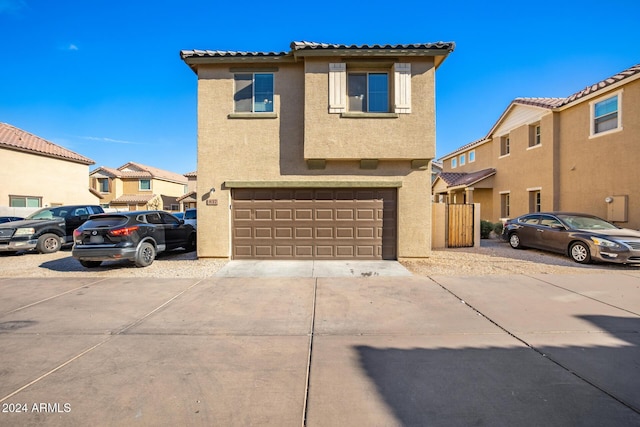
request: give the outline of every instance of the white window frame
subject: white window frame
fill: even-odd
[[[455,157],[451,159],[451,169],[453,169],[457,168],[457,158]]]
[[[395,63],[393,67],[393,79],[389,75],[388,82],[389,99],[393,95],[393,105],[390,106],[390,112],[398,114],[411,114],[411,63]],[[347,73],[347,63],[329,63],[329,107],[328,109],[330,114],[340,114],[348,112]],[[380,68],[380,72],[386,72],[390,74],[389,70]],[[384,113],[370,113],[373,114],[386,114]]]
[[[462,166],[466,164],[466,153],[464,153],[459,156],[459,165]]]
[[[509,156],[511,152],[510,141],[510,137],[509,133],[499,137],[500,147],[500,153],[499,157],[504,157]],[[507,149],[507,150],[504,154],[503,151],[503,143]]]
[[[609,93],[594,100],[589,103],[590,109],[590,134],[589,139],[594,138],[613,133],[619,132],[623,130],[622,121],[622,115],[623,113],[622,108],[623,90],[621,89],[614,92]],[[595,130],[595,106],[600,103],[612,98],[617,96],[617,124],[616,128],[596,133]]]
[[[152,180],[150,179],[139,179],[139,191],[152,191]],[[149,183],[149,187],[148,189],[142,188],[142,182],[144,181],[148,181]]]
[[[471,150],[469,153],[469,160],[468,158],[469,163],[471,163],[475,162],[475,150]]]
[[[537,123],[530,125],[529,144],[526,150],[537,148],[541,146],[541,123]]]
[[[500,207],[501,219],[508,219],[510,216],[510,191],[501,191],[499,192],[500,200]],[[503,196],[505,196],[504,199],[507,202],[506,205],[503,205]]]

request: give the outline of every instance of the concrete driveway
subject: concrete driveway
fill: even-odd
[[[640,425],[640,273],[597,275],[523,275],[492,277],[341,277],[164,279],[68,278],[28,279],[0,278],[0,425],[76,425],[331,426],[476,425],[507,426]]]

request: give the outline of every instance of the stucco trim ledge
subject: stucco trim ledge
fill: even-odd
[[[402,187],[402,181],[310,181],[307,180],[303,181],[228,181],[224,182],[223,187],[228,189],[235,188],[397,188]]]

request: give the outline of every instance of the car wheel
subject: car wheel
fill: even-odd
[[[39,253],[45,254],[57,252],[61,246],[60,238],[56,234],[50,233],[46,233],[39,237],[37,242],[36,249]]]
[[[512,233],[509,237],[509,242],[512,248],[516,249],[520,249],[523,248],[521,241],[517,233]]]
[[[185,250],[190,252],[196,249],[196,246],[197,242],[195,233],[192,233],[189,237],[187,243],[186,247],[185,245]]]
[[[92,261],[80,260],[80,263],[83,267],[88,268],[95,268],[100,266],[102,262],[103,261]]]
[[[590,251],[588,247],[585,243],[581,242],[575,242],[570,246],[569,253],[570,257],[577,263],[586,264],[590,263],[591,259]]]
[[[150,242],[144,242],[139,245],[137,253],[134,262],[137,267],[146,267],[152,264],[154,260],[156,255],[156,251],[154,247]]]

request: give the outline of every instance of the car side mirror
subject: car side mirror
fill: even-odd
[[[551,228],[558,230],[566,230],[566,228],[560,224],[553,224],[552,223]]]

